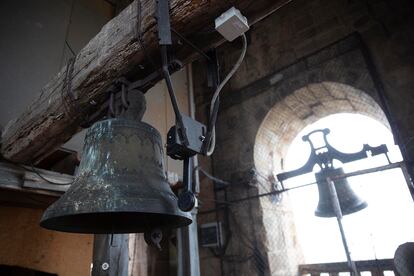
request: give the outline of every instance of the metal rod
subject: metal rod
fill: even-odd
[[[372,173],[385,170],[392,169],[404,166],[404,162],[395,162],[397,163],[393,163],[382,166],[366,169],[360,170],[353,172],[341,174],[331,178],[334,180],[351,177],[359,175],[364,174]]]
[[[412,180],[406,165],[405,163],[401,162],[401,169],[403,173],[407,185],[411,195],[414,200],[414,188]]]
[[[167,87],[176,119],[176,123],[179,129],[178,134],[179,132],[180,138],[185,145],[188,145],[188,141],[186,133],[186,130],[183,123],[182,118],[174,91],[168,67],[167,45],[161,45],[162,61],[163,64],[162,69],[164,77]]]
[[[345,252],[348,264],[349,269],[352,271],[354,276],[359,276],[356,266],[351,257],[350,251],[347,242],[344,230],[342,223],[342,213],[338,197],[335,186],[333,180],[329,177],[328,176],[326,180],[327,182],[330,194],[330,197],[337,220],[338,226],[340,231],[341,237]]]
[[[185,190],[190,191],[192,191],[192,159],[191,159],[188,157],[184,159],[183,166],[183,181]]]
[[[213,90],[213,94],[220,82],[219,65],[216,51],[213,50],[209,52],[211,58],[208,61],[208,69],[209,75],[211,78],[211,87]],[[210,116],[209,121],[207,127],[207,133],[206,133],[204,142],[202,147],[202,151],[203,153],[207,153],[208,149],[209,148],[212,136],[212,131],[215,126],[217,118],[219,105],[220,103],[220,98],[218,98],[215,103],[213,111],[213,116]]]
[[[181,39],[188,45],[198,52],[200,54],[205,58],[208,60],[210,60],[210,58],[205,52],[190,41],[178,32],[175,29],[171,28],[171,31]]]
[[[188,64],[186,70],[187,74],[188,90],[188,102],[190,117],[195,120],[195,115],[196,109],[195,109],[194,88],[193,79],[192,68],[192,63]],[[192,168],[194,176],[193,175],[194,183],[193,187],[194,185],[193,191],[197,196],[200,191],[199,172],[198,170],[194,170],[194,168],[197,168],[199,164],[197,155],[196,155],[192,157]]]

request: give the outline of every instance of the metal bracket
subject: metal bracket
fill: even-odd
[[[219,65],[216,51],[212,49],[209,53],[210,60],[208,60],[207,73],[208,86],[215,91],[220,82]],[[207,131],[205,136],[205,140],[202,149],[203,154],[206,154],[212,138],[212,131],[216,123],[220,99],[218,98],[215,104],[213,111],[213,115],[210,119],[208,123]]]
[[[303,141],[308,142],[311,148],[311,153],[309,158],[306,164],[300,168],[290,171],[278,174],[276,178],[280,181],[307,173],[312,172],[315,165],[317,165],[322,169],[332,167],[332,163],[334,159],[339,161],[343,163],[346,163],[366,158],[368,157],[368,152],[372,156],[374,156],[382,154],[386,154],[388,161],[388,147],[384,144],[380,145],[376,147],[369,146],[368,144],[364,144],[362,150],[358,152],[354,153],[344,153],[339,151],[330,145],[327,139],[327,136],[331,131],[328,128],[315,130],[304,136],[302,138]],[[320,147],[315,147],[310,137],[316,133],[320,133],[323,135],[324,145]]]
[[[162,45],[172,45],[171,32],[170,20],[170,16],[169,9],[170,9],[169,0],[156,0],[156,15],[158,30],[159,44]]]
[[[176,125],[172,127],[168,133],[167,144],[167,154],[172,158],[184,160],[183,172],[184,174],[184,189],[179,196],[178,205],[181,210],[187,212],[192,210],[196,203],[196,198],[192,190],[192,173],[190,157],[201,152],[201,147],[204,140],[204,126],[200,123],[188,117],[181,114],[173,87],[171,79],[169,67],[168,48],[172,43],[171,38],[171,32],[169,8],[169,0],[156,0],[157,8],[157,19],[159,43],[161,48],[162,68],[161,72],[164,77],[176,119]]]

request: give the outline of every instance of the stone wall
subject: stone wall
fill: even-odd
[[[406,161],[414,158],[413,128],[412,123],[414,93],[414,18],[409,14],[413,9],[412,1],[352,0],[295,0],[253,27],[248,34],[249,45],[246,57],[241,67],[222,93],[220,110],[217,126],[217,147],[212,159],[212,170],[215,175],[232,183],[225,193],[214,194],[212,184],[206,184],[200,198],[214,198],[220,207],[220,202],[250,196],[273,189],[274,175],[282,169],[281,160],[292,139],[307,124],[327,115],[340,112],[354,112],[366,114],[381,121],[392,129]],[[220,261],[222,275],[295,275],[295,266],[301,261],[300,248],[296,241],[288,197],[280,201],[273,201],[269,198],[255,199],[227,205],[226,211],[220,211],[216,216],[225,223],[229,239],[224,255],[213,254],[208,250],[201,250],[203,269],[214,267],[218,273]],[[201,62],[194,65],[194,78],[198,118],[205,122],[212,91],[207,86],[205,65]],[[239,55],[240,41],[222,45],[218,50],[222,73],[228,72]],[[209,213],[200,217],[201,222],[217,219]],[[211,208],[210,203],[201,207],[201,211]]]

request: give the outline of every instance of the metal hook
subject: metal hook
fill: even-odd
[[[109,89],[110,96],[109,100],[108,117],[110,117],[114,118],[116,116],[115,107],[114,109],[115,103],[115,90],[114,92],[113,87],[111,87],[110,91]]]
[[[128,109],[130,102],[129,104],[128,97],[128,91],[125,84],[122,84],[121,90],[121,94],[122,110],[122,115]]]

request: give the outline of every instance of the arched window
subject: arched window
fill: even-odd
[[[282,188],[276,185],[276,175],[282,172],[301,167],[309,156],[307,145],[302,142],[301,137],[309,132],[311,128],[331,128],[330,140],[333,146],[344,152],[356,152],[361,150],[362,144],[367,143],[373,146],[386,143],[393,152],[390,156],[393,162],[401,161],[401,155],[394,145],[389,123],[382,109],[374,98],[372,91],[368,93],[345,84],[333,82],[311,83],[280,99],[268,112],[261,124],[256,135],[254,150],[254,163],[258,176],[258,193],[266,193]],[[322,263],[346,260],[336,220],[315,217],[314,212],[318,202],[318,193],[315,186],[284,193],[282,197],[261,197],[260,202],[270,268],[272,275],[295,275],[304,263]],[[406,216],[414,212],[413,203],[401,170],[395,169],[385,172],[349,178],[350,183],[358,195],[368,201],[369,207],[361,211],[344,217],[343,223],[348,236],[352,257],[356,260],[367,259],[392,258],[397,245],[413,239],[414,226]],[[386,159],[379,157],[368,161],[363,160],[343,166],[346,172],[385,164]],[[299,177],[295,179],[300,185],[315,181],[313,174],[308,179]],[[294,162],[289,156],[295,156],[300,159]],[[339,136],[344,139],[339,142],[333,136]],[[293,153],[298,144],[303,147]],[[364,136],[368,131],[372,138]],[[349,119],[340,119],[342,115]],[[316,226],[322,220],[322,226]],[[391,265],[393,260],[387,260]]]
[[[400,244],[410,241],[414,241],[414,220],[411,219],[414,214],[414,205],[403,174],[400,168],[357,176],[348,178],[348,181],[355,192],[368,203],[368,207],[358,212],[344,216],[343,222],[353,260],[369,260],[393,258],[395,251]],[[337,149],[343,152],[359,152],[364,144],[375,146],[386,143],[389,149],[391,162],[400,162],[402,158],[398,148],[394,145],[392,133],[381,123],[367,116],[355,114],[340,113],[323,118],[303,129],[292,142],[287,154],[285,162],[285,171],[300,167],[306,162],[310,152],[308,144],[303,142],[301,137],[314,129],[329,128],[331,132],[328,137],[330,143]],[[321,218],[313,215],[318,202],[318,191],[316,185],[306,187],[289,191],[289,197],[291,202],[297,234],[304,258],[305,263],[321,263],[346,261],[337,224],[335,218]],[[377,156],[346,164],[335,164],[348,172],[385,165],[389,163],[385,156]],[[315,181],[314,174],[307,175],[286,181],[287,186],[295,186]]]

